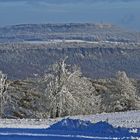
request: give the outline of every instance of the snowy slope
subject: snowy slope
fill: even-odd
[[[107,121],[115,127],[121,126],[120,127],[132,128],[137,127],[135,128],[140,128],[140,111],[127,111],[129,112],[109,113],[105,113],[94,115],[80,116],[70,117],[72,118],[85,120],[90,121],[95,123],[101,121]]]
[[[94,115],[81,116],[65,117],[66,118],[78,119],[83,120],[90,121],[94,123],[101,121],[107,121],[115,127],[121,126],[119,127],[134,128],[140,128],[140,111],[128,111],[130,112],[113,113],[106,113]],[[57,119],[50,119],[46,120],[38,119],[39,120],[35,119],[30,120],[28,119],[21,119],[17,120],[11,119],[0,119],[0,128],[47,128],[51,125],[63,119],[64,118],[59,118]]]
[[[102,114],[83,116],[77,116],[62,118],[55,119],[41,120],[34,120],[24,119],[20,120],[2,119],[0,121],[0,140],[40,140],[38,139],[45,140],[98,140],[139,140],[140,138],[140,111],[128,111],[130,112],[115,113],[105,114],[107,113]],[[117,127],[120,126],[122,127]]]
[[[138,140],[140,137],[140,129],[133,129],[117,127],[116,128],[109,124],[110,123],[99,121],[101,122],[96,123],[92,123],[89,121],[85,121],[77,119],[71,119],[67,118],[59,121],[48,128],[46,129],[24,129],[14,128],[16,129],[10,128],[1,128],[0,131],[0,139],[9,140],[16,140],[20,139],[25,140],[39,140],[37,139],[46,140],[64,140],[84,140],[88,139],[97,140],[97,139],[102,140],[108,139],[113,140],[129,140],[133,138],[133,139]]]

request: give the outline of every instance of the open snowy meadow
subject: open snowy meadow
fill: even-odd
[[[110,113],[106,113],[94,115],[82,116],[64,117],[66,118],[50,119],[46,120],[38,119],[20,119],[16,120],[12,119],[1,119],[0,122],[0,139],[3,140],[38,140],[38,139],[45,140],[77,140],[83,140],[87,139],[100,140],[111,139],[109,140],[116,139],[133,139],[137,140],[140,139],[140,111],[128,111],[130,112]]]

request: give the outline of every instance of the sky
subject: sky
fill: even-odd
[[[0,26],[12,25],[19,24],[27,24],[54,23],[86,23],[109,23],[124,27],[125,28],[133,30],[140,31],[140,0],[0,0]]]

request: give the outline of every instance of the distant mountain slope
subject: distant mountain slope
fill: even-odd
[[[110,41],[129,42],[139,42],[140,38],[140,33],[130,32],[128,32],[120,28],[110,24],[103,24],[79,23],[71,23],[67,24],[26,24],[18,25],[8,26],[1,28],[0,29],[0,42],[10,42],[33,41],[45,41],[55,39],[73,39],[88,40],[95,41],[99,40],[100,41],[104,40]]]
[[[71,64],[75,64],[81,67],[83,74],[91,78],[100,78],[113,77],[117,71],[122,70],[127,71],[128,75],[134,78],[140,79],[140,45],[136,44],[123,44],[101,43],[96,44],[84,43],[69,43],[61,42],[63,43],[40,44],[0,44],[0,70],[7,74],[10,79],[25,79],[29,77],[33,77],[36,75],[44,75],[44,72],[47,71],[49,66],[62,58],[68,57],[67,63]]]
[[[132,77],[140,79],[140,44],[139,46],[140,38],[140,33],[126,31],[116,26],[109,24],[78,23],[68,23],[66,24],[27,24],[8,26],[0,28],[0,69],[5,73],[7,73],[9,78],[14,79],[25,79],[28,77],[34,77],[34,75],[42,75],[48,68],[48,66],[54,63],[61,58],[69,56],[68,63],[72,64],[76,64],[80,66],[84,74],[89,77],[94,78],[101,78],[112,77],[119,70],[124,70]],[[59,42],[55,41],[56,39],[61,41]],[[82,42],[83,41],[89,41],[91,42]]]

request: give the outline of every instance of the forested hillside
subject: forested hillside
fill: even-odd
[[[1,109],[0,113],[3,118],[52,118],[77,115],[82,115],[95,114],[105,112],[118,112],[132,110],[136,110],[140,109],[140,87],[139,89],[140,82],[136,80],[128,78],[125,72],[118,71],[115,78],[109,79],[101,79],[95,80],[83,76],[81,72],[79,67],[67,65],[63,59],[50,67],[48,72],[41,78],[26,80],[8,81],[6,75],[1,73],[0,93],[1,95],[0,99],[1,101]]]
[[[140,87],[139,89],[140,81],[140,52],[139,33],[131,33],[123,30],[113,25],[107,24],[50,24],[42,25],[23,25],[7,26],[3,28],[0,28],[0,51],[0,68],[1,72],[0,89],[0,113],[2,118],[54,118],[81,114],[83,115],[100,113],[105,112],[116,112],[140,109]]]
[[[140,45],[133,43],[116,43],[118,44],[110,43],[74,43],[70,43],[60,42],[62,43],[36,44],[21,43],[9,44],[0,44],[0,68],[4,73],[8,74],[8,78],[13,79],[26,79],[32,77],[43,75],[47,71],[49,66],[56,62],[60,59],[62,59],[68,56],[67,64],[75,64],[81,67],[81,69],[84,75],[91,78],[106,78],[113,77],[117,71],[122,70],[126,71],[130,77],[138,79],[140,78]]]

